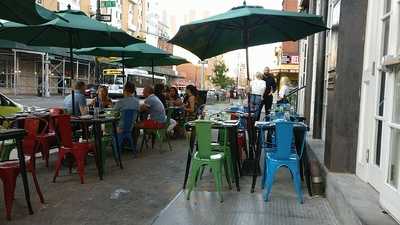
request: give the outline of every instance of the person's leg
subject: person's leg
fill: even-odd
[[[266,96],[264,100],[265,108],[265,114],[267,117],[270,113],[270,111],[272,106],[273,100],[273,96],[267,96],[267,98]]]

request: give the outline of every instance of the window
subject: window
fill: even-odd
[[[384,109],[385,93],[386,77],[386,73],[384,72],[381,73],[380,86],[379,98],[378,105],[378,116],[384,117]]]
[[[380,166],[381,155],[382,139],[382,130],[383,124],[382,120],[377,120],[377,132],[376,143],[375,160],[375,164],[378,166]]]
[[[393,112],[392,119],[393,123],[400,124],[400,70],[395,77],[394,86],[394,95],[393,108]]]
[[[399,154],[400,148],[400,130],[398,129],[393,128],[391,134],[391,151],[389,168],[388,175],[388,183],[397,189],[398,185],[399,175],[400,169],[399,165],[400,159],[400,152]]]

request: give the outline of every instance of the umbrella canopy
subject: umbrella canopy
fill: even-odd
[[[123,60],[117,61],[123,64],[127,67],[131,67],[150,66],[166,66],[179,65],[187,63],[189,63],[186,59],[176,56],[169,55],[167,56],[155,59],[152,63],[152,61],[145,58],[137,57],[139,58],[130,58]]]
[[[22,24],[12,23],[13,22],[4,23],[2,28],[0,28],[0,38],[10,40],[21,42],[28,45],[39,46],[67,47],[70,48],[82,48],[100,46],[124,46],[140,42],[144,42],[129,35],[123,31],[102,22],[91,19],[87,15],[80,11],[68,10],[55,13],[59,17],[46,23],[38,25],[23,26]]]
[[[35,0],[0,0],[0,19],[2,19],[20,23],[33,25],[34,24],[40,24],[45,23],[53,19],[57,18],[57,15],[41,6],[37,4]]]
[[[163,56],[168,55],[170,54],[161,49],[150,45],[145,43],[137,43],[139,44],[135,44],[129,45],[125,47],[96,47],[79,49],[74,51],[75,54],[82,55],[89,55],[107,57],[136,57],[145,55],[149,57],[152,56]]]
[[[121,57],[123,61],[127,57],[139,57],[142,59],[146,58],[147,62],[151,62],[152,58],[156,59],[160,57],[165,57],[171,55],[169,53],[161,49],[145,43],[138,43],[134,44],[124,47],[97,47],[80,49],[73,52],[76,54],[81,55],[89,55],[107,57]],[[125,66],[123,63],[123,75],[125,72]]]
[[[73,48],[82,48],[98,46],[125,46],[144,41],[134,38],[121,30],[101,22],[91,19],[82,12],[68,9],[68,10],[57,12],[58,17],[44,24],[27,26],[20,24],[11,22],[3,24],[3,26],[0,30],[0,38],[10,40],[21,42],[28,45],[41,46],[65,47],[70,48],[70,68],[72,79],[74,79],[73,66]],[[75,96],[72,89],[72,109],[74,115],[75,113]]]
[[[242,49],[258,45],[286,41],[295,41],[310,35],[327,29],[323,22],[322,17],[309,14],[265,9],[259,6],[244,6],[234,8],[227,12],[205,19],[193,22],[187,25],[181,26],[176,36],[171,39],[170,43],[178,45],[190,51],[203,60],[227,52],[238,49]]]

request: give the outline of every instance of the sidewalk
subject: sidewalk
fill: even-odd
[[[50,168],[46,168],[42,160],[38,158],[37,173],[46,204],[40,204],[32,182],[30,174],[28,174],[32,201],[35,215],[28,215],[20,178],[18,181],[11,222],[5,221],[4,202],[0,197],[0,225],[109,225],[113,224],[124,225],[196,225],[200,224],[209,225],[241,224],[256,225],[339,225],[327,200],[319,197],[313,198],[309,197],[306,191],[306,187],[303,187],[305,202],[302,206],[297,201],[290,175],[287,170],[280,170],[273,186],[271,202],[263,202],[260,187],[259,177],[255,194],[250,193],[251,177],[244,177],[240,178],[241,192],[229,190],[224,182],[224,196],[225,202],[221,203],[216,199],[214,182],[208,170],[204,172],[199,188],[193,193],[190,201],[186,200],[182,188],[186,162],[188,144],[186,139],[172,140],[173,151],[161,154],[156,150],[147,150],[135,160],[129,152],[125,152],[122,157],[125,170],[120,170],[115,164],[110,151],[108,151],[104,181],[99,181],[93,158],[89,157],[86,169],[85,184],[81,185],[77,174],[68,175],[68,168],[63,168],[61,174],[56,183],[52,183],[54,168],[55,155],[51,156]],[[117,196],[113,196],[118,189],[128,192]],[[221,108],[223,105],[216,105],[212,108]],[[0,193],[3,191],[0,185]]]

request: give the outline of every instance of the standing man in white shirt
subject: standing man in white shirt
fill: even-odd
[[[259,72],[256,75],[256,79],[250,82],[250,94],[251,94],[250,98],[251,110],[255,115],[255,119],[257,122],[260,118],[261,111],[262,107],[263,95],[265,91],[266,87],[266,83],[263,79],[263,74]]]

